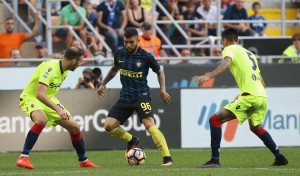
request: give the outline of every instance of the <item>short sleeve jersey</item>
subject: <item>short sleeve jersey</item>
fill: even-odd
[[[139,39],[140,39],[139,46],[143,49],[152,54],[152,56],[158,57],[160,53],[161,47],[161,40],[157,37],[153,35],[150,36],[150,39],[146,39],[141,35],[140,34]]]
[[[235,4],[234,4],[229,7],[228,8],[225,13],[224,16],[224,20],[243,20],[241,19],[247,20],[248,18],[247,12],[245,8],[243,8],[239,10],[236,8]],[[237,23],[232,23],[235,24],[239,24]]]
[[[46,92],[46,95],[50,98],[55,96],[59,90],[65,78],[68,74],[68,71],[63,72],[61,62],[61,60],[49,60],[41,63],[34,72],[31,77],[28,83],[22,93],[20,97],[23,98],[27,97],[27,96],[31,97],[35,97],[36,95],[38,84],[41,83],[48,86],[48,88]]]
[[[70,4],[66,6],[61,10],[60,19],[60,23],[61,25],[63,20],[69,21],[68,22],[68,24],[72,26],[76,26],[77,25],[82,21],[84,21],[84,20],[79,14],[76,10],[74,10]],[[77,7],[82,15],[85,16],[86,16],[86,12],[84,8],[80,6],[77,6]]]
[[[10,58],[10,53],[12,49],[16,48],[20,49],[22,44],[26,41],[25,40],[26,34],[24,33],[15,33],[9,34],[4,33],[0,34],[0,46],[1,50],[0,54],[0,58]],[[1,66],[1,62],[0,64]]]
[[[97,7],[96,11],[99,12],[103,12],[102,19],[102,23],[106,24],[107,26],[109,20],[110,12],[114,13],[115,17],[113,24],[113,28],[119,28],[121,27],[122,19],[122,11],[125,10],[124,5],[119,1],[114,1],[114,3],[115,4],[111,5],[106,1],[104,1]]]
[[[242,47],[238,45],[232,45],[225,47],[222,53],[223,58],[228,57],[232,58],[232,61],[230,67],[230,71],[234,77],[238,86],[240,89],[241,93],[248,93],[255,96],[259,96],[266,97],[266,93],[263,84],[261,83],[260,70],[257,63],[257,60],[254,54]]]
[[[120,68],[120,80],[122,85],[122,89],[120,93],[121,94],[120,99],[123,102],[128,103],[132,103],[136,101],[139,97],[144,96],[150,96],[149,86],[147,84],[147,79],[149,68],[151,68],[153,72],[157,73],[160,69],[160,67],[153,56],[149,53],[141,48],[138,48],[136,54],[132,55],[129,54],[126,49],[117,50],[114,56],[114,65]]]

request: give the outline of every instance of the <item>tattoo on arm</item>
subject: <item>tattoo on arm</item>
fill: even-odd
[[[229,67],[231,63],[232,58],[231,58],[227,56],[226,56],[220,65],[212,72],[211,71],[210,78],[211,78],[215,77],[220,74],[222,73],[228,69],[229,69]]]
[[[102,83],[104,85],[106,85],[111,79],[115,77],[115,76],[119,70],[119,67],[118,67],[114,65],[109,71],[107,75],[104,79]]]

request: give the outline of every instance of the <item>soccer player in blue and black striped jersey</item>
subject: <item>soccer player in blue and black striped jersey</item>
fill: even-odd
[[[120,70],[120,79],[122,86],[120,98],[110,111],[105,121],[105,130],[113,136],[128,142],[127,151],[132,148],[135,148],[139,143],[139,139],[127,132],[120,126],[131,116],[134,111],[136,111],[141,121],[151,136],[155,144],[161,152],[163,156],[163,161],[162,165],[173,165],[173,161],[170,154],[165,137],[160,130],[156,127],[151,106],[151,102],[149,88],[147,84],[147,76],[150,67],[157,75],[160,86],[160,91],[161,97],[164,103],[170,103],[170,95],[166,92],[165,81],[165,76],[163,72],[153,56],[138,46],[139,39],[137,30],[134,28],[127,28],[124,35],[124,44],[125,48],[116,51],[114,57],[114,63],[112,67],[105,78],[97,91],[98,95],[102,98],[105,86]]]

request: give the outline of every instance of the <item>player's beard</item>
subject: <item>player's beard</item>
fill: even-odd
[[[133,48],[135,49],[129,50],[126,48],[127,52],[130,54],[131,54],[135,53],[138,47],[138,45],[137,45]]]

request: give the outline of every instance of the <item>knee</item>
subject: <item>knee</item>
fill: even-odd
[[[41,118],[37,120],[34,122],[42,126],[46,126],[48,121],[47,118]]]
[[[145,127],[147,128],[145,129],[148,129],[154,125],[155,125],[154,119],[151,117],[146,118],[142,119],[142,122]]]
[[[255,127],[251,126],[250,129],[253,133],[259,136],[263,135],[265,133],[265,129],[263,127],[259,126],[260,127]]]
[[[68,130],[70,134],[78,134],[80,131],[80,129],[78,125],[73,125],[75,126],[70,127]]]
[[[218,117],[215,113],[209,120],[210,125],[211,127],[220,128],[222,123],[222,120],[218,118]]]
[[[115,127],[115,126],[109,123],[105,123],[104,126],[105,131],[107,132],[111,132]]]

